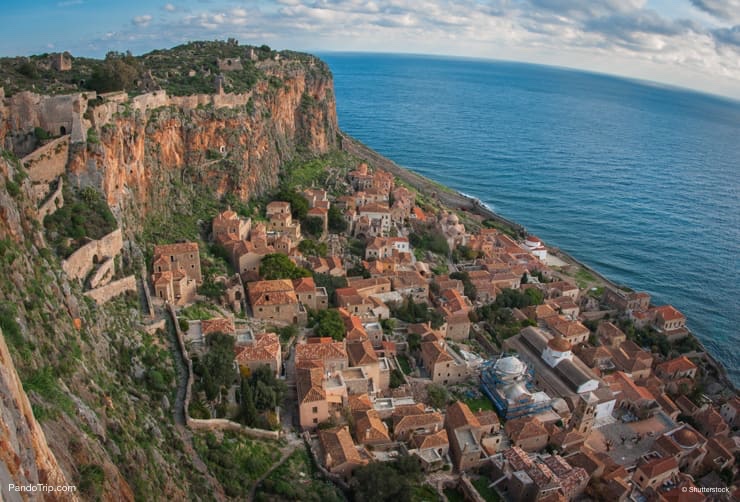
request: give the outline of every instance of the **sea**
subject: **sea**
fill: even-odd
[[[725,366],[733,383],[740,385],[740,152],[740,102],[654,83],[540,65],[431,56],[352,53],[320,54],[333,71],[340,128],[398,164],[482,201],[496,213],[520,223],[550,246],[558,247],[618,283],[650,293],[654,304],[671,304],[686,315],[689,328]]]

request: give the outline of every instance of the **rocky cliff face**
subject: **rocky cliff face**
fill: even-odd
[[[3,500],[18,500],[7,492],[7,483],[77,484],[81,499],[121,500],[146,499],[210,499],[222,492],[183,440],[184,436],[173,421],[170,400],[174,392],[177,368],[173,365],[166,334],[150,335],[136,295],[119,298],[99,307],[83,296],[81,285],[62,272],[59,259],[46,245],[43,228],[36,220],[38,203],[29,173],[12,153],[27,154],[35,140],[33,130],[40,114],[17,116],[24,108],[8,106],[7,98],[0,108],[0,145],[5,147],[0,163],[0,426],[0,481]],[[79,108],[74,128],[87,127],[87,142],[71,142],[66,175],[72,186],[97,188],[104,194],[124,232],[124,266],[127,274],[140,272],[132,265],[141,254],[136,243],[147,217],[176,214],[183,187],[190,192],[203,190],[244,200],[267,191],[278,183],[280,166],[299,152],[325,153],[335,146],[338,131],[330,73],[322,65],[284,70],[274,64],[267,79],[257,82],[245,104],[223,107],[210,105],[182,106],[182,98],[158,107],[131,112],[128,104],[118,104],[116,113],[95,115]],[[69,496],[36,493],[25,497],[32,500],[70,500]]]
[[[220,108],[211,105],[186,108],[176,105],[148,110],[143,113],[118,114],[104,124],[94,124],[99,142],[85,146],[79,145],[70,156],[69,173],[72,183],[99,185],[107,196],[110,205],[114,207],[130,205],[138,208],[142,218],[152,211],[164,211],[174,181],[187,180],[192,183],[207,185],[218,197],[230,192],[245,201],[275,186],[278,180],[279,167],[299,150],[317,154],[324,153],[335,146],[338,133],[331,78],[327,73],[315,70],[298,73],[294,71],[271,83],[263,81],[256,85],[246,105]]]

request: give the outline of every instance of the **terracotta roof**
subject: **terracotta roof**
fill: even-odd
[[[294,290],[291,280],[281,279],[283,280],[272,280],[253,282],[247,284],[250,305],[255,306],[265,306],[276,305],[297,304],[298,300]]]
[[[210,334],[217,332],[228,334],[235,334],[235,327],[232,319],[228,318],[213,318],[215,319],[201,320],[201,332],[204,336]]]
[[[316,289],[316,285],[312,277],[305,277],[303,278],[295,279],[292,281],[295,292],[314,292]]]
[[[454,360],[438,342],[434,341],[421,343],[421,351],[425,360],[429,360],[433,364],[437,364],[443,362],[450,362]]]
[[[481,424],[465,402],[457,401],[447,406],[445,421],[447,426],[454,430],[461,427],[468,426],[474,428],[479,428]]]
[[[638,466],[637,469],[643,473],[648,480],[662,475],[674,469],[678,472],[678,464],[675,457],[660,458],[656,458]]]
[[[528,416],[507,421],[505,425],[505,432],[513,441],[517,441],[549,434],[540,420],[533,416]]]
[[[663,320],[666,321],[678,320],[685,319],[685,316],[679,311],[670,305],[666,305],[662,306],[653,308],[656,315],[660,315]]]
[[[295,345],[295,358],[297,363],[306,360],[326,360],[347,359],[347,351],[343,342],[332,342],[328,343],[308,343]]]
[[[412,442],[413,446],[418,449],[437,448],[443,447],[449,445],[448,435],[446,429],[442,429],[435,433],[414,435]]]
[[[358,443],[371,442],[390,442],[387,428],[381,420],[376,410],[371,409],[369,410],[355,412],[354,416],[355,420],[355,433]]]
[[[183,242],[185,243],[180,243],[161,245],[156,245],[154,248],[154,256],[155,260],[158,256],[165,255],[174,255],[186,253],[198,253],[198,244],[194,242]]]
[[[583,324],[578,321],[569,321],[565,320],[567,321],[555,323],[552,327],[553,329],[561,334],[565,337],[579,336],[590,333],[590,331]]]
[[[478,421],[481,426],[494,425],[499,425],[500,421],[497,414],[493,411],[489,410],[482,410],[477,412],[473,412]]]
[[[369,340],[366,340],[362,342],[348,344],[346,348],[349,358],[350,364],[353,366],[361,366],[379,362],[378,361],[378,357]]]
[[[359,208],[360,213],[389,213],[390,209],[387,205],[383,205],[375,203],[371,203],[366,205]]]
[[[548,341],[547,346],[553,350],[560,352],[566,352],[571,350],[571,345],[564,337],[556,336]]]
[[[519,446],[514,446],[502,452],[505,459],[512,467],[514,471],[520,471],[529,469],[533,464],[533,463],[529,456]]]
[[[619,393],[620,400],[636,401],[641,399],[654,401],[656,399],[651,392],[646,388],[635,384],[633,380],[622,371],[618,371],[614,373],[603,377],[615,393]]]
[[[321,365],[308,368],[302,367],[296,367],[296,386],[299,403],[307,403],[326,400],[326,394],[322,386],[324,369]]]
[[[443,424],[443,419],[441,413],[436,412],[411,415],[407,415],[399,417],[395,416],[393,417],[394,427],[393,427],[396,434],[405,430],[430,427],[437,425],[441,428]]]
[[[281,346],[278,336],[274,333],[264,333],[255,337],[255,341],[251,344],[247,345],[241,345],[236,347],[237,353],[235,358],[238,363],[254,361],[273,361],[277,359],[280,353]]]
[[[373,409],[373,406],[368,395],[366,394],[361,394],[357,395],[348,395],[348,405],[349,409],[353,412],[358,411],[363,411]]]
[[[399,419],[404,416],[409,415],[423,414],[425,410],[424,406],[420,403],[414,403],[416,404],[402,405],[396,406],[393,410],[392,414],[395,422],[397,416]]]
[[[341,465],[348,462],[359,464],[365,463],[360,456],[350,435],[348,428],[346,426],[333,429],[319,431],[319,441],[325,454],[330,456],[333,465]]]
[[[725,421],[723,420],[721,416],[713,406],[708,406],[708,407],[695,413],[693,418],[696,420],[700,429],[708,435],[722,434],[728,431],[729,427]]]
[[[681,356],[664,362],[656,366],[656,370],[666,374],[671,375],[680,372],[684,372],[697,369],[697,366],[685,356]]]
[[[285,201],[273,201],[269,203],[268,203],[266,207],[266,208],[268,212],[273,210],[288,209],[290,208],[290,203]]]

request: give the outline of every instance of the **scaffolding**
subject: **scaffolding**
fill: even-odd
[[[524,363],[515,356],[502,354],[499,358],[487,361],[482,365],[481,378],[481,391],[489,398],[500,417],[507,420],[537,414],[551,408],[552,400],[546,393],[536,390],[533,385],[534,377],[534,371],[532,367]],[[520,372],[508,373],[497,367],[496,363],[505,357],[515,357],[522,368]]]

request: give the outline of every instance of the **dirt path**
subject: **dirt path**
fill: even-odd
[[[282,455],[279,461],[272,465],[270,469],[259,478],[255,481],[250,490],[247,500],[251,502],[254,498],[257,488],[262,481],[268,477],[273,471],[281,466],[292,454],[296,449],[296,445],[290,444],[281,449]]]

